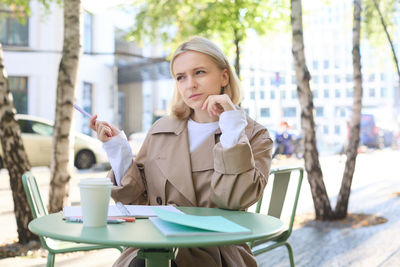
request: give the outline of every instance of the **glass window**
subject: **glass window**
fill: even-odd
[[[334,131],[336,135],[340,135],[341,131],[341,129],[340,125],[335,125],[334,130]]]
[[[2,45],[13,46],[29,46],[29,21],[30,20],[26,19],[25,23],[21,23],[11,12],[2,10],[4,11],[0,11],[0,33],[1,41]]]
[[[336,98],[340,98],[341,96],[341,94],[340,89],[335,89],[335,96]]]
[[[275,99],[275,92],[276,91],[272,90],[270,92],[270,99]]]
[[[87,112],[92,115],[92,95],[93,91],[92,87],[93,87],[91,83],[84,82],[83,84],[82,93],[82,108]],[[91,130],[89,127],[89,121],[90,119],[85,116],[82,116],[82,132],[89,135],[91,134]]]
[[[323,128],[323,133],[325,134],[329,134],[329,129],[328,125],[324,125]]]
[[[339,75],[335,75],[335,81],[336,83],[340,83],[341,81],[341,79]]]
[[[26,77],[21,77],[11,76],[10,75],[9,80],[10,89],[12,93],[14,105],[17,111],[17,113],[23,114],[27,114],[28,112],[28,101],[27,86],[28,78]]]
[[[315,59],[312,63],[314,71],[315,70],[319,69],[318,68],[318,61],[316,60]]]
[[[318,90],[313,90],[313,98],[318,98]]]
[[[324,89],[324,98],[329,98],[329,89]]]
[[[375,88],[369,88],[368,93],[369,97],[375,97]]]
[[[245,108],[244,110],[247,115],[249,115],[249,108]]]
[[[387,88],[383,87],[380,89],[380,93],[381,97],[387,97],[388,95]]]
[[[251,91],[250,94],[250,99],[254,100],[255,98],[255,91]]]
[[[84,14],[84,19],[83,46],[83,52],[86,53],[91,53],[92,51],[93,31],[93,15],[85,11]]]
[[[280,91],[281,100],[282,99],[286,99],[286,92],[287,91],[284,90]]]
[[[261,107],[260,112],[261,117],[270,117],[270,109],[268,108],[262,108]]]
[[[292,75],[291,78],[291,82],[292,84],[296,84],[296,79],[295,75]]]
[[[370,82],[376,81],[375,80],[375,74],[370,74],[368,80]]]
[[[324,108],[322,107],[316,107],[315,109],[316,113],[316,117],[323,117],[324,115]]]
[[[250,86],[254,86],[255,85],[255,81],[254,77],[251,77],[250,80]]]
[[[296,117],[296,107],[285,107],[287,108],[283,108],[283,116],[286,117]]]
[[[297,90],[291,90],[291,95],[292,99],[296,99],[297,97]]]
[[[262,89],[259,93],[260,93],[260,99],[265,99],[265,93]]]
[[[325,84],[328,83],[329,83],[329,76],[328,75],[324,75],[323,78],[323,80]]]
[[[381,73],[380,76],[381,81],[385,81],[386,79],[386,77],[384,73]]]
[[[324,60],[324,69],[328,69],[329,67],[329,61],[328,60]]]
[[[32,121],[32,127],[33,133],[43,136],[52,136],[53,134],[53,126],[46,124],[40,122]]]
[[[260,86],[264,86],[265,84],[265,80],[262,76],[260,79]]]
[[[346,96],[351,98],[352,96],[353,98],[353,88],[346,88]]]
[[[316,85],[319,81],[318,76],[312,76],[312,80]]]
[[[346,74],[346,82],[352,82],[353,80],[353,76],[350,74]]]

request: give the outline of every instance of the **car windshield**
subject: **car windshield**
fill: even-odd
[[[19,119],[18,122],[22,133],[27,133],[38,134],[44,136],[52,136],[53,134],[53,128],[52,126],[41,122],[26,120]]]

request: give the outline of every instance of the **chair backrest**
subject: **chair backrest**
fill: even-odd
[[[22,179],[25,192],[32,212],[33,218],[37,218],[48,214],[48,212],[46,208],[43,203],[39,189],[35,178],[31,172],[27,172],[23,174]]]
[[[287,235],[290,235],[292,229],[297,207],[298,200],[300,192],[303,176],[304,171],[302,167],[295,167],[291,168],[275,168],[270,171],[270,176],[274,176],[270,200],[268,209],[267,214],[273,216],[277,218],[281,218],[282,212],[283,207],[285,202],[289,184],[291,180],[294,185],[297,185],[290,216],[289,227],[288,225]],[[255,212],[260,213],[263,200],[265,196],[263,195],[258,202],[256,208]]]

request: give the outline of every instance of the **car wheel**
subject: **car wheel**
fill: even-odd
[[[96,162],[94,154],[89,150],[82,150],[78,152],[75,158],[75,166],[79,169],[87,169],[92,167]]]

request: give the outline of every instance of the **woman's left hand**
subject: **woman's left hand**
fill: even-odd
[[[227,94],[223,94],[221,95],[209,95],[205,101],[202,106],[202,110],[207,110],[210,116],[211,117],[216,115],[219,116],[222,112],[232,110],[236,110],[235,106],[232,102],[230,98]]]

